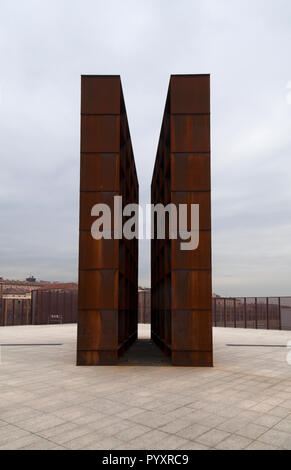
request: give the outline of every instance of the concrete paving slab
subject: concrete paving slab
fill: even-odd
[[[291,449],[291,367],[287,361],[287,342],[291,340],[291,331],[276,331],[214,328],[214,368],[175,368],[149,339],[150,330],[149,325],[139,325],[139,340],[120,360],[118,365],[110,367],[76,367],[76,325],[43,325],[37,326],[0,327],[1,356],[0,371],[0,449],[176,449]]]

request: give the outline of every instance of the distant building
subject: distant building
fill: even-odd
[[[2,298],[5,299],[15,299],[20,300],[27,299],[31,299],[31,292],[27,291],[24,289],[19,288],[15,287],[10,287],[12,288],[7,288],[2,291]]]
[[[41,281],[37,282],[35,278],[32,276],[24,281],[15,280],[11,280],[0,278],[0,296],[3,296],[4,292],[7,292],[7,289],[20,289],[25,292],[30,293],[35,290],[40,290],[38,289],[46,290],[50,289],[65,290],[69,289],[72,290],[77,289],[78,287],[77,283],[65,283],[45,281]],[[19,290],[16,294],[22,294]]]

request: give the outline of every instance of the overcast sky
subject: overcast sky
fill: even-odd
[[[151,178],[170,74],[181,73],[211,73],[212,155],[213,289],[216,293],[228,295],[291,295],[291,94],[291,12],[291,0],[101,0],[6,0],[0,0],[0,220],[0,277],[22,279],[32,272],[38,279],[69,281],[77,279],[79,179],[80,74],[121,74],[140,187],[140,203],[149,202]],[[140,285],[149,285],[150,277],[148,243],[140,242]]]

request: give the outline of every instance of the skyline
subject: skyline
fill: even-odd
[[[121,6],[117,1],[80,3],[76,2],[2,1],[0,23],[2,73],[0,79],[0,133],[1,143],[0,202],[0,277],[24,279],[31,273],[39,279],[77,281],[80,132],[80,76],[84,74],[120,74],[126,103],[140,189],[140,203],[143,207],[150,199],[150,185],[170,74],[211,73],[213,292],[226,296],[263,295],[290,295],[291,261],[291,190],[289,180],[291,169],[291,108],[290,91],[291,69],[288,59],[291,40],[291,5],[288,0],[272,1],[239,1],[203,2],[162,0],[134,2],[126,0]],[[145,240],[139,243],[139,285],[148,286],[150,271],[149,242]]]

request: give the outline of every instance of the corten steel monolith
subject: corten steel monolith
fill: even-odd
[[[191,251],[180,251],[180,239],[170,241],[169,236],[164,240],[152,240],[151,249],[152,317],[152,338],[165,352],[171,355],[172,363],[179,366],[213,366],[212,341],[212,321],[211,248],[210,142],[210,75],[175,75],[171,76],[157,153],[151,189],[152,204],[188,204],[189,214],[191,204],[199,204],[200,213],[199,220],[200,227],[199,234],[200,239],[198,249]]]
[[[77,365],[92,365],[115,364],[120,354],[137,338],[138,286],[138,240],[114,239],[113,227],[114,211],[113,213],[114,196],[123,196],[123,206],[129,203],[138,203],[138,183],[121,83],[119,76],[82,76],[81,83],[81,158],[80,181],[79,267]],[[92,207],[98,203],[105,203],[111,207],[112,215],[111,233],[112,239],[95,240],[91,234],[91,226],[96,218],[91,216]]]

